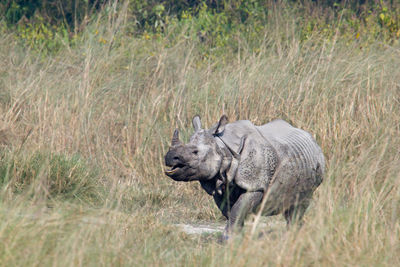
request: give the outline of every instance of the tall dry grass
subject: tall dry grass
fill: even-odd
[[[168,39],[146,40],[118,35],[125,22],[125,12],[117,13],[88,27],[82,40],[76,47],[66,47],[57,54],[44,57],[34,51],[18,46],[11,35],[0,37],[0,134],[2,186],[0,196],[0,262],[4,265],[225,265],[307,265],[392,266],[400,264],[400,47],[377,44],[361,49],[356,42],[350,45],[340,41],[325,42],[317,37],[302,43],[296,36],[296,23],[278,23],[286,19],[276,15],[271,26],[260,39],[260,49],[256,53],[238,36],[239,51],[226,50],[226,55],[207,60],[199,49],[202,44],[195,39],[185,38],[185,31],[172,42]],[[173,182],[163,175],[163,160],[173,129],[179,126],[186,140],[191,133],[190,119],[199,113],[207,127],[216,122],[222,114],[227,114],[230,120],[248,119],[258,125],[276,118],[282,118],[312,133],[322,147],[327,160],[325,181],[318,189],[301,229],[277,230],[258,238],[251,237],[246,233],[236,241],[221,247],[214,237],[189,237],[172,225],[179,222],[222,221],[221,215],[197,183],[183,184]],[[102,187],[95,201],[51,198],[51,180],[60,183],[72,176],[75,162],[68,163],[73,156],[84,159],[87,169],[99,171],[94,188]],[[65,176],[50,175],[52,155],[64,156],[68,166]],[[47,158],[37,172],[32,159],[37,153]],[[31,170],[31,182],[24,185],[25,170]],[[106,42],[99,43],[99,34]]]

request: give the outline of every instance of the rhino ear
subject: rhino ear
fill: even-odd
[[[195,131],[199,131],[197,130],[201,129],[201,122],[200,117],[201,116],[197,115],[193,117],[192,123],[195,130]]]
[[[220,134],[224,131],[226,123],[227,125],[228,123],[228,119],[226,115],[222,115],[222,116],[219,121],[217,127],[214,129],[213,127],[212,132],[213,130],[212,134],[216,135]]]
[[[178,129],[175,129],[172,139],[171,144],[172,147],[176,146],[182,143],[181,142],[179,139],[179,133]]]

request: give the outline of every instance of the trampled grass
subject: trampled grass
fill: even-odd
[[[212,57],[205,57],[201,41],[187,37],[185,30],[171,42],[168,35],[165,39],[146,40],[120,35],[116,29],[124,25],[123,18],[91,24],[77,47],[66,47],[56,54],[43,57],[37,52],[17,46],[11,34],[0,37],[0,148],[1,152],[0,235],[0,261],[3,266],[20,265],[213,265],[260,265],[307,266],[311,265],[390,266],[400,265],[400,45],[388,46],[378,43],[363,48],[357,43],[340,42],[340,34],[334,42],[321,40],[317,37],[303,42],[296,36],[296,23],[276,23],[260,37],[260,48],[255,52],[238,36],[238,51],[226,50],[225,54]],[[327,160],[325,180],[317,190],[302,229],[275,230],[257,239],[245,231],[237,240],[225,245],[218,244],[217,237],[188,236],[175,227],[174,223],[222,221],[222,217],[212,201],[197,183],[176,183],[163,175],[163,160],[174,128],[181,128],[184,140],[192,133],[190,118],[199,113],[207,127],[215,123],[223,113],[232,120],[247,119],[259,125],[275,118],[282,118],[312,133],[322,147]],[[104,35],[101,43],[96,29]],[[282,221],[278,215],[270,220]]]

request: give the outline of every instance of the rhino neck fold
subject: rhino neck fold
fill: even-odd
[[[245,140],[246,140],[246,136],[242,136],[238,151],[236,152],[228,145],[224,141],[221,137],[217,136],[216,137],[217,143],[220,147],[223,152],[222,151],[223,160],[221,165],[220,172],[222,178],[222,182],[225,184],[232,182],[236,174],[240,160],[240,153],[242,152]]]
[[[238,167],[240,155],[234,152],[220,137],[216,136],[216,140],[219,148],[217,151],[222,157],[222,162],[220,166],[220,169],[217,175],[211,179],[207,180],[201,180],[199,181],[203,189],[210,195],[214,195],[216,194],[223,195],[225,190],[225,186],[232,181],[236,173]]]

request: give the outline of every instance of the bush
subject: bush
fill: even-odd
[[[85,23],[87,19],[100,9],[108,0],[89,0],[85,1],[53,0],[33,0],[29,1],[19,0],[6,0],[5,3],[0,3],[0,12],[8,24],[15,24],[24,19],[29,20],[27,21],[35,20],[35,17],[40,17],[45,19],[47,23],[54,25],[66,24],[71,29],[80,27],[81,23]]]
[[[287,22],[297,19],[297,24],[295,34],[299,34],[302,41],[310,40],[313,35],[323,36],[327,40],[336,40],[338,36],[348,42],[358,41],[362,47],[374,42],[393,43],[400,39],[400,4],[396,2],[382,1],[342,1],[338,0],[326,1],[272,1],[250,0],[217,1],[205,0],[184,1],[180,0],[157,0],[147,1],[131,0],[121,3],[106,0],[76,1],[43,1],[39,0],[31,1],[10,0],[5,4],[0,4],[0,17],[15,34],[17,40],[42,54],[59,51],[62,46],[74,46],[82,37],[82,32],[91,21],[114,21],[112,25],[117,25],[118,20],[125,20],[124,27],[113,28],[112,32],[135,38],[156,39],[162,37],[175,38],[177,30],[189,28],[193,34],[188,38],[196,39],[203,44],[206,49],[224,49],[230,45],[235,52],[238,35],[244,37],[250,48],[259,46],[259,40],[266,28],[271,27],[276,19],[277,9],[284,9]],[[121,14],[120,18],[116,20],[117,14]]]
[[[9,189],[15,194],[27,192],[31,193],[33,197],[39,197],[44,196],[49,199],[54,198],[60,198],[64,200],[75,200],[98,204],[102,202],[102,192],[104,192],[100,183],[101,176],[96,168],[91,167],[78,155],[68,156],[59,154],[44,152],[37,152],[25,158],[19,154],[3,154],[0,166],[0,185]]]

